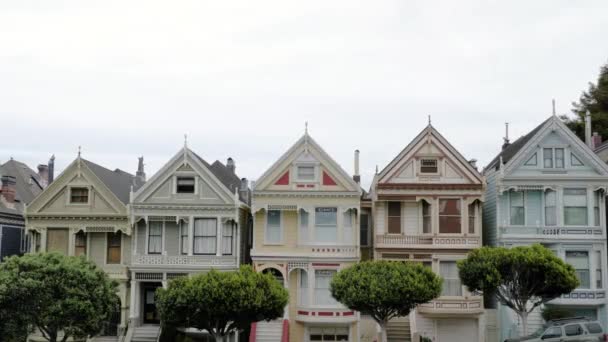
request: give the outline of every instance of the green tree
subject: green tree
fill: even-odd
[[[578,102],[572,102],[573,107],[572,111],[575,117],[570,117],[566,115],[561,117],[569,128],[580,138],[585,141],[585,115],[588,110],[591,115],[593,131],[598,133],[606,139],[608,136],[608,63],[601,67],[599,76],[596,84],[589,82],[589,89],[583,92]]]
[[[351,309],[370,316],[381,326],[382,341],[387,342],[386,327],[389,320],[395,317],[408,315],[417,305],[430,301],[440,295],[442,287],[442,280],[430,269],[418,263],[406,262],[385,261],[379,260],[361,262],[338,272],[331,281],[331,292],[334,298]]]
[[[493,294],[499,302],[515,311],[522,318],[524,335],[528,334],[527,323],[528,314],[538,306],[574,290],[579,284],[574,268],[556,256],[548,249],[539,244],[528,246],[522,246],[509,249],[501,247],[484,247],[471,251],[466,259],[459,261],[458,266],[461,280],[470,290]]]
[[[108,321],[119,300],[116,291],[117,284],[92,262],[80,257],[68,257],[54,253],[46,254],[30,254],[19,257],[15,256],[6,259],[0,266],[0,329],[4,333],[3,338],[19,340],[34,329],[39,330],[45,339],[51,342],[66,341],[70,338],[81,339],[98,335],[102,330],[104,323]]]
[[[191,277],[183,277],[172,280],[166,289],[157,289],[157,305],[163,326],[172,327],[192,327],[201,330],[206,330],[218,341],[223,341],[226,336],[235,331],[242,331],[246,329],[254,322],[282,317],[284,309],[288,302],[288,292],[278,281],[269,274],[256,273],[250,266],[242,266],[238,271],[228,272],[220,272],[213,270],[209,272]]]

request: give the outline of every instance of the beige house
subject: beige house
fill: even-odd
[[[112,320],[107,325],[100,337],[93,340],[117,341],[127,327],[129,306],[128,277],[127,266],[131,260],[131,230],[127,214],[130,188],[136,188],[144,182],[143,177],[137,177],[118,169],[113,171],[84,159],[79,156],[25,209],[26,228],[30,235],[30,251],[35,252],[57,252],[67,255],[82,255],[93,261],[107,272],[110,277],[119,283],[118,294],[121,302]],[[45,341],[41,336],[32,335],[30,341]]]
[[[166,286],[171,279],[212,270],[233,271],[248,260],[249,245],[247,240],[250,217],[248,204],[250,195],[247,180],[239,178],[235,172],[235,162],[229,157],[225,165],[218,161],[210,164],[184,145],[139,191],[131,193],[131,202],[129,206],[129,219],[133,232],[130,248],[130,325],[125,342],[153,341],[159,334],[160,322],[155,299],[155,291],[158,287]],[[235,335],[230,337],[230,342],[238,339]]]
[[[255,269],[261,272],[270,272],[287,287],[291,296],[283,320],[272,322],[259,322],[253,326],[250,341],[359,341],[359,314],[341,305],[330,294],[329,283],[337,271],[358,261],[360,257],[359,240],[360,186],[306,133],[259,178],[253,187],[252,212],[254,217],[252,258]]]
[[[469,293],[459,279],[456,262],[466,257],[467,252],[482,245],[481,206],[484,190],[484,180],[474,165],[474,160],[468,161],[430,124],[393,160],[375,177],[371,187],[371,192],[374,227],[374,247],[376,259],[412,261],[422,263],[431,268],[444,279],[443,291],[438,299],[420,306],[408,316],[390,322],[387,330],[389,341],[418,341],[418,336],[426,337],[436,342],[468,342],[484,340],[483,303],[482,297]]]

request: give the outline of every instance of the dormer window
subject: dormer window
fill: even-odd
[[[178,177],[177,179],[177,183],[176,192],[178,193],[187,194],[191,194],[195,192],[195,181],[194,177]]]
[[[74,187],[70,189],[70,203],[79,204],[84,204],[88,203],[88,196],[89,192],[88,188],[82,187]]]
[[[438,172],[438,168],[437,159],[421,159],[420,168],[420,172],[423,173],[431,174],[435,174]]]
[[[300,181],[306,181],[311,182],[315,180],[315,167],[311,165],[308,165],[304,166],[298,166],[297,169],[297,180]]]

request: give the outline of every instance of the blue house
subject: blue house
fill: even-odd
[[[586,316],[600,320],[605,327],[607,323],[606,306],[606,213],[605,198],[608,185],[608,166],[556,116],[552,116],[530,132],[512,143],[506,138],[502,150],[483,171],[487,184],[484,207],[483,224],[484,245],[511,247],[539,243],[545,246],[574,267],[580,281],[580,286],[572,292],[547,303],[545,307],[560,307],[568,310],[574,315]],[[500,327],[500,342],[508,337],[523,335],[521,322],[513,311],[496,303],[489,303],[489,311],[495,311]],[[541,315],[543,308],[537,308],[528,318],[528,333],[532,333],[544,323]]]

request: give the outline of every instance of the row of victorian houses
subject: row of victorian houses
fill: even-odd
[[[541,242],[575,268],[581,284],[576,290],[547,304],[608,323],[606,290],[607,282],[606,219],[607,163],[600,158],[604,149],[590,133],[585,144],[554,115],[527,134],[511,143],[506,139],[497,157],[481,172],[429,123],[393,160],[375,174],[368,192],[360,187],[359,152],[355,151],[354,176],[350,176],[307,132],[250,186],[247,180],[236,175],[235,161],[209,163],[184,145],[151,179],[146,179],[141,158],[135,176],[118,169],[113,171],[78,156],[51,184],[41,185],[36,198],[28,202],[25,212],[28,252],[56,251],[68,255],[81,255],[93,260],[119,283],[120,305],[98,341],[155,341],[159,333],[159,319],[155,305],[154,291],[175,278],[212,269],[235,270],[242,264],[251,263],[258,272],[271,272],[289,291],[291,297],[281,320],[254,323],[248,336],[233,336],[230,340],[269,341],[377,341],[377,328],[371,319],[340,305],[330,294],[329,284],[336,272],[361,260],[376,259],[421,262],[445,279],[441,296],[388,324],[389,341],[418,341],[422,336],[436,342],[500,341],[521,334],[521,323],[510,310],[467,290],[460,281],[456,264],[472,249],[485,245],[509,247]],[[530,316],[531,330],[542,324],[540,310]],[[42,340],[34,335],[32,341]]]

